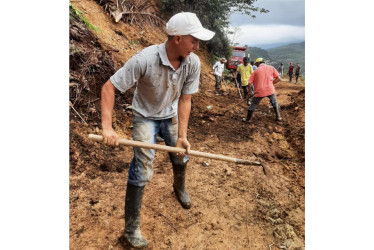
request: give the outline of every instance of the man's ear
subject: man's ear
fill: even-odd
[[[173,42],[178,45],[179,45],[182,39],[182,36],[180,35],[175,35],[173,39]]]

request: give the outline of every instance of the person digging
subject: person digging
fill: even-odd
[[[255,62],[257,68],[252,74],[249,80],[249,88],[250,90],[253,83],[255,91],[251,104],[248,109],[247,117],[242,119],[245,122],[249,122],[254,112],[261,101],[265,97],[269,98],[270,101],[276,115],[276,121],[281,121],[282,119],[280,115],[279,106],[275,95],[275,91],[274,84],[280,81],[279,74],[275,68],[269,65],[266,65],[263,58],[257,58]],[[247,101],[251,98],[251,94],[248,94]]]
[[[166,145],[186,149],[187,155],[190,149],[190,145],[187,139],[188,122],[191,108],[191,95],[198,92],[200,73],[200,59],[193,52],[199,49],[199,40],[211,40],[215,33],[204,28],[195,13],[183,12],[172,16],[166,25],[167,41],[162,44],[150,46],[141,51],[134,56],[105,83],[101,93],[102,131],[103,142],[112,146],[119,145],[119,138],[112,126],[112,116],[115,98],[115,89],[124,92],[136,85],[132,103],[133,111],[133,140],[142,142],[155,143],[157,133],[164,140]],[[152,149],[134,147],[134,156],[129,168],[125,203],[125,223],[124,238],[132,247],[139,248],[147,246],[148,242],[142,234],[140,228],[140,213],[145,185],[149,183],[153,174],[153,162],[156,150]],[[188,156],[183,153],[169,153],[173,171],[174,179],[173,188],[178,200],[184,209],[191,208],[191,201],[185,187],[185,180]]]

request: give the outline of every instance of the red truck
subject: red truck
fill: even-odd
[[[237,66],[242,63],[243,63],[243,58],[246,56],[245,53],[246,48],[244,47],[232,47],[233,51],[233,53],[232,57],[228,60],[227,64],[227,68],[231,71],[232,71],[236,70]]]

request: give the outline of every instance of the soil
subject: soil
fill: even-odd
[[[172,188],[172,169],[166,152],[156,152],[152,182],[146,186],[141,213],[141,227],[143,235],[150,241],[149,249],[304,249],[305,239],[305,84],[289,83],[286,79],[276,85],[276,95],[281,108],[282,121],[277,123],[269,100],[263,99],[249,124],[242,122],[248,106],[243,102],[228,75],[220,93],[214,93],[214,79],[206,52],[202,49],[198,54],[202,63],[200,91],[193,96],[188,135],[193,150],[201,151],[249,160],[258,160],[270,170],[266,175],[261,166],[250,166],[203,158],[191,157],[188,164],[186,186],[192,201],[192,209],[184,210],[178,202]],[[115,23],[101,5],[92,0],[72,2],[75,8],[83,11],[83,16],[102,31],[91,32],[81,22],[70,20],[70,101],[72,105],[70,112],[70,249],[128,249],[121,236],[124,229],[124,203],[128,168],[133,156],[132,148],[122,146],[114,148],[88,140],[88,133],[101,134],[99,98],[101,85],[134,54],[148,45],[162,43],[167,37],[158,27],[130,25],[123,22]],[[117,93],[113,118],[114,129],[122,136],[131,137],[131,112],[128,108],[132,99],[133,89],[125,93]]]

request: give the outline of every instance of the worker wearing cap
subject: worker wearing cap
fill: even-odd
[[[224,69],[225,63],[228,61],[224,58],[221,58],[219,62],[218,60],[213,66],[214,73],[215,79],[215,88],[218,92],[219,91],[221,86],[222,76]]]
[[[279,74],[275,68],[269,65],[265,65],[265,62],[263,58],[257,58],[255,62],[257,68],[251,76],[249,80],[249,84],[254,86],[255,91],[254,96],[252,99],[252,102],[248,109],[247,117],[242,120],[246,122],[249,122],[254,112],[258,105],[264,97],[268,97],[274,109],[276,116],[276,121],[281,121],[282,119],[280,115],[279,108],[275,94],[275,89],[273,85],[280,81]],[[247,100],[250,96],[248,94]]]
[[[187,139],[188,122],[191,108],[191,96],[198,91],[200,72],[200,59],[193,52],[199,49],[199,40],[210,40],[216,33],[203,28],[195,13],[183,12],[172,16],[166,25],[167,40],[162,44],[150,46],[139,52],[128,61],[104,84],[101,94],[101,102],[102,124],[104,143],[111,145],[119,145],[119,138],[112,126],[112,115],[115,98],[115,89],[124,92],[135,86],[132,104],[133,110],[133,140],[151,143],[155,143],[157,132],[164,140],[166,145],[186,149],[187,155],[191,147]],[[125,228],[124,237],[132,247],[143,247],[148,245],[148,241],[142,235],[140,229],[140,212],[145,184],[149,183],[153,174],[153,162],[156,150],[134,147],[134,155],[129,169],[125,203]],[[172,163],[174,179],[173,187],[177,198],[183,208],[187,209],[191,208],[191,201],[185,187],[185,177],[188,158],[184,153],[169,153],[170,159]]]
[[[243,60],[243,64],[240,64],[237,69],[237,70],[235,73],[234,78],[235,80],[239,71],[241,75],[241,78],[242,86],[244,94],[244,98],[246,98],[248,94],[249,91],[248,86],[248,81],[250,77],[253,72],[253,68],[252,67],[249,63],[249,59],[248,57],[244,57]]]

